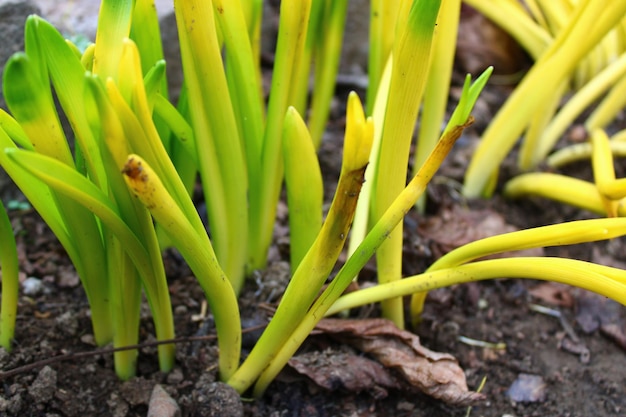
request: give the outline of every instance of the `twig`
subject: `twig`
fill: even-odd
[[[0,372],[0,382],[16,375],[20,374],[52,364],[65,361],[89,357],[99,355],[111,354],[117,352],[157,346],[167,344],[173,344],[188,343],[198,341],[215,340],[217,335],[207,335],[205,336],[193,336],[183,337],[165,340],[147,342],[115,348],[111,348],[99,349],[95,351],[83,352],[75,352],[56,356],[46,359],[38,361],[6,371]],[[267,327],[263,324],[244,329],[243,328],[242,333],[252,332]]]
[[[460,342],[472,346],[488,348],[492,349],[501,350],[506,349],[506,344],[503,342],[493,343],[474,339],[460,335],[457,339]]]

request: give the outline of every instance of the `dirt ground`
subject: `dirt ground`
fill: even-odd
[[[78,279],[65,254],[36,213],[29,210],[11,212],[18,239],[24,276],[40,278],[42,286],[31,294],[21,294],[14,352],[0,354],[0,364],[4,371],[69,354],[96,352],[94,356],[74,357],[26,370],[1,381],[0,410],[7,416],[145,416],[149,397],[155,384],[160,384],[178,402],[185,416],[224,415],[277,416],[466,416],[467,407],[452,407],[413,391],[389,390],[385,398],[370,392],[352,393],[340,387],[330,392],[288,368],[260,400],[240,400],[226,387],[216,382],[216,352],[210,315],[198,318],[204,296],[189,270],[173,250],[165,254],[178,337],[207,336],[207,340],[179,343],[175,370],[167,375],[158,372],[155,346],[141,348],[137,378],[121,383],[113,374],[111,353],[98,354],[92,342],[88,305]],[[423,321],[415,331],[426,348],[455,355],[465,372],[470,389],[476,389],[486,377],[483,392],[488,399],[472,408],[470,416],[626,416],[626,352],[618,337],[612,337],[609,324],[615,324],[623,336],[625,312],[623,306],[572,288],[530,281],[504,280],[475,283],[434,291],[429,296]],[[587,213],[542,200],[505,201],[498,197],[487,201],[465,201],[459,198],[454,187],[474,134],[472,130],[455,150],[430,189],[429,213],[423,218],[413,213],[406,219],[405,275],[416,274],[456,243],[447,238],[462,226],[465,235],[484,227],[485,218],[520,228],[591,216]],[[240,300],[245,328],[265,323],[269,313],[263,306],[276,300],[286,259],[284,228],[278,227],[272,263],[266,272],[249,281]],[[625,258],[624,239],[610,242],[549,249],[545,254],[592,260],[615,265]],[[332,179],[338,171],[338,141],[342,120],[338,118],[320,153],[324,172]],[[304,345],[303,351],[341,350],[341,344],[326,336],[314,336]],[[146,308],[140,332],[142,341],[153,340],[153,328]],[[483,342],[504,343],[506,348],[471,346],[459,340],[459,335]],[[378,317],[377,309],[362,309],[353,313],[359,317]],[[561,318],[536,311],[534,305],[541,305],[561,314]],[[362,285],[376,277],[371,266],[362,273]],[[243,344],[249,349],[259,331],[248,334]],[[528,384],[519,390],[510,388],[517,379]],[[454,227],[442,235],[436,231],[446,230],[450,222]]]
[[[549,283],[508,279],[473,283],[430,292],[423,319],[414,331],[428,349],[452,354],[464,370],[470,390],[477,390],[484,378],[485,400],[471,408],[448,405],[413,390],[401,389],[350,391],[339,385],[330,391],[288,367],[260,400],[240,399],[231,389],[216,381],[216,347],[210,311],[202,316],[203,292],[177,252],[170,250],[164,254],[178,337],[185,339],[177,344],[176,367],[166,375],[158,370],[153,326],[146,306],[143,311],[139,338],[145,345],[140,348],[137,377],[123,383],[113,373],[112,354],[94,346],[87,300],[66,254],[37,214],[29,209],[14,209],[10,213],[18,241],[23,278],[34,277],[20,292],[15,345],[11,353],[0,351],[1,372],[18,371],[12,375],[0,374],[0,416],[146,416],[153,387],[158,384],[179,404],[183,416],[342,416],[419,417],[626,416],[626,309],[618,304],[583,291]],[[459,142],[429,189],[427,215],[410,214],[405,221],[405,276],[419,273],[446,251],[468,239],[477,238],[487,229],[497,232],[592,217],[589,213],[540,199],[507,201],[496,195],[492,200],[465,201],[457,191],[476,138],[509,91],[508,87],[491,86],[476,107],[477,122]],[[287,250],[286,214],[281,209],[269,268],[249,280],[240,298],[244,328],[255,328],[266,323],[283,287]],[[351,84],[339,88],[331,124],[320,154],[329,199],[339,172],[343,103]],[[593,261],[626,268],[626,238],[608,242],[545,249],[545,254]],[[350,349],[329,335],[310,336],[300,353],[324,352],[331,357]],[[380,317],[376,307],[365,307],[351,313],[358,318]],[[374,265],[368,265],[360,276],[360,286],[375,281]],[[590,175],[588,164],[580,163],[567,173],[584,177]],[[515,174],[512,156],[503,167],[502,182]],[[261,330],[245,333],[244,348],[250,350]]]

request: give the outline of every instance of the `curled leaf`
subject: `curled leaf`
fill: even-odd
[[[477,240],[518,230],[517,228],[507,222],[502,215],[495,211],[489,209],[479,210],[471,210],[455,206],[450,209],[444,209],[435,217],[430,218],[419,225],[419,233],[429,244],[436,255],[440,256],[454,249]],[[543,256],[543,248],[530,248],[515,254],[519,256]],[[506,252],[493,257],[502,257],[511,256],[511,252]]]
[[[463,406],[474,404],[484,399],[485,395],[475,392],[469,391],[463,371],[454,357],[448,354],[431,351],[421,345],[418,336],[410,332],[398,329],[391,321],[383,319],[354,320],[324,319],[318,323],[316,329],[329,334],[334,334],[340,337],[342,341],[372,356],[385,367],[394,369],[408,385],[428,395],[452,405]]]
[[[370,359],[359,354],[346,352],[337,352],[329,349],[322,352],[311,352],[293,357],[288,364],[299,373],[311,378],[318,385],[329,390],[343,389],[357,393],[366,391],[376,399],[381,399],[387,397],[389,388],[400,388],[400,385],[392,373],[377,361]]]

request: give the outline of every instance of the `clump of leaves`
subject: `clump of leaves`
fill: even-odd
[[[572,5],[569,1],[528,0],[522,5],[519,1],[509,0],[496,3],[481,0],[466,1],[509,32],[528,52],[535,60],[534,64],[487,128],[467,170],[464,185],[464,194],[473,197],[492,194],[496,183],[498,167],[523,134],[518,160],[520,170],[531,170],[547,157],[564,131],[582,111],[607,91],[609,92],[587,120],[585,126],[589,132],[607,126],[623,106],[626,88],[626,52],[624,48],[623,35],[626,24],[626,3],[583,0]],[[559,111],[560,104],[569,93],[575,94]]]
[[[177,108],[167,99],[161,48],[150,40],[159,38],[155,12],[150,0],[124,1],[103,0],[96,43],[81,52],[44,20],[33,16],[26,22],[26,51],[12,57],[5,70],[5,95],[12,114],[0,113],[0,162],[59,238],[77,268],[91,306],[94,331],[98,344],[131,345],[136,343],[141,291],[147,296],[159,341],[174,338],[171,308],[160,251],[167,245],[175,246],[185,258],[205,292],[214,317],[218,337],[220,378],[243,394],[251,388],[256,396],[262,393],[320,320],[327,315],[372,302],[385,302],[384,313],[400,328],[405,322],[400,296],[413,295],[412,318],[419,318],[426,290],[473,280],[515,276],[556,280],[588,288],[624,302],[625,271],[566,259],[532,258],[532,268],[517,258],[471,262],[490,254],[525,248],[599,240],[626,234],[626,223],[620,219],[593,220],[522,231],[473,242],[449,253],[419,276],[400,279],[402,218],[411,210],[464,129],[472,122],[470,111],[490,75],[490,69],[473,83],[467,77],[460,102],[444,130],[436,135],[411,181],[405,182],[410,143],[422,96],[435,97],[444,81],[435,81],[434,48],[455,25],[437,25],[459,13],[459,1],[400,1],[387,23],[395,36],[380,43],[378,87],[371,95],[373,114],[368,116],[355,92],[348,98],[342,166],[336,193],[325,221],[321,220],[320,176],[315,153],[328,110],[334,76],[323,65],[338,62],[337,44],[345,16],[345,2],[302,1],[297,5],[282,1],[277,50],[269,103],[263,107],[258,60],[261,2],[174,1],[186,84]],[[292,278],[277,310],[255,347],[241,364],[241,325],[236,298],[247,272],[264,266],[283,178],[287,182],[289,210],[302,210],[292,218]],[[380,285],[342,297],[344,291],[374,253],[379,263]],[[208,203],[209,235],[189,195],[198,170]],[[54,91],[77,139],[75,154],[71,154],[52,99]],[[323,288],[348,238],[353,220],[360,225],[351,238],[351,255],[327,287]],[[115,365],[120,378],[132,377],[137,352],[116,352]],[[315,84],[308,126],[304,119],[311,56],[316,55]],[[164,344],[159,347],[160,368],[167,372],[174,364],[174,345]],[[11,311],[4,297],[17,296],[3,278],[3,310]],[[392,2],[373,2],[372,8],[388,7]],[[316,191],[309,193],[301,189],[309,185]]]

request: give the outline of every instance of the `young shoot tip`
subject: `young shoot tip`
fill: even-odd
[[[374,131],[373,119],[370,117],[366,118],[362,104],[358,96],[355,92],[351,92],[348,98],[346,120],[346,125],[344,145],[344,152],[343,169],[347,171],[351,171],[363,168],[368,162],[373,141]]]

